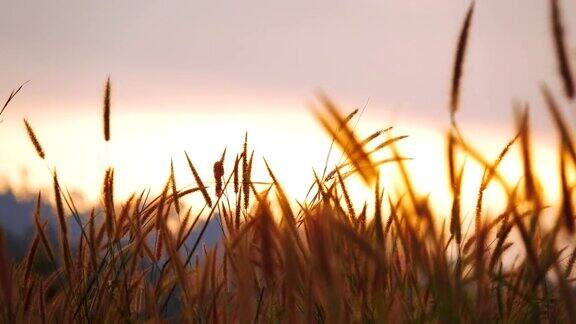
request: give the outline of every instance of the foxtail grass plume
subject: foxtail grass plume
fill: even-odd
[[[45,153],[34,132],[33,129],[29,123],[26,119],[23,119],[26,130],[29,138],[34,147],[37,154],[41,159],[45,159]]]
[[[110,127],[111,99],[111,85],[110,78],[109,76],[106,82],[104,95],[103,110],[103,128],[104,138],[106,142],[110,141]]]
[[[453,132],[448,132],[447,151],[448,169],[451,189],[453,198],[452,203],[450,226],[450,233],[454,236],[457,243],[460,244],[462,239],[460,213],[460,202],[461,188],[464,166],[460,167],[460,171],[457,171],[456,162],[456,140]]]
[[[206,203],[209,207],[212,207],[212,201],[209,194],[200,177],[197,171],[187,153],[188,152],[184,152],[190,169],[197,184],[203,196]]]
[[[560,136],[560,140],[563,142],[564,148],[567,152],[572,160],[572,162],[576,164],[576,150],[573,143],[571,133],[566,122],[561,113],[557,103],[547,86],[544,84],[540,87],[546,104],[554,122],[557,130]]]
[[[222,193],[223,189],[223,185],[224,167],[224,161],[226,152],[226,148],[224,150],[220,159],[220,160],[216,161],[213,166],[213,171],[215,183],[215,193],[218,198]]]
[[[247,133],[246,131],[244,141],[242,157],[242,193],[244,196],[244,208],[248,207],[250,193],[249,182],[249,169],[248,146]]]
[[[475,3],[472,2],[468,10],[459,36],[453,68],[451,87],[450,110],[452,118],[457,111],[459,107],[461,80],[463,72],[463,68],[467,44]]]
[[[575,92],[575,88],[570,63],[567,52],[567,48],[564,35],[564,30],[560,13],[559,0],[550,0],[550,10],[552,29],[559,74],[563,83],[565,93],[568,98],[573,99]]]
[[[72,260],[69,241],[68,236],[68,232],[64,208],[62,199],[61,190],[59,183],[58,178],[56,171],[54,171],[53,176],[53,181],[55,202],[59,226],[61,243],[61,247],[62,253],[64,260],[65,270],[69,280],[72,280]]]
[[[376,166],[372,160],[369,152],[367,152],[348,123],[349,119],[342,116],[337,106],[324,94],[320,93],[318,98],[326,113],[319,112],[316,107],[311,107],[316,118],[325,131],[344,152],[346,156],[354,167],[354,171],[358,173],[365,183],[372,186],[377,176],[377,171]]]
[[[176,181],[175,173],[174,170],[173,161],[171,158],[170,165],[170,180],[172,192],[173,201],[177,214],[180,214],[180,205],[177,188]]]
[[[574,234],[575,226],[574,215],[571,196],[572,196],[571,186],[568,181],[567,172],[567,168],[565,154],[565,144],[562,144],[559,153],[560,166],[559,167],[560,171],[561,195],[562,206],[561,209],[561,217],[567,230],[570,234]]]

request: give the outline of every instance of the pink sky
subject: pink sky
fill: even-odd
[[[323,89],[346,107],[362,106],[370,97],[370,102],[362,121],[366,126],[385,127],[397,122],[409,134],[443,134],[448,125],[447,106],[453,51],[468,1],[333,1],[27,1],[5,2],[0,13],[1,66],[0,93],[6,94],[21,82],[31,80],[5,115],[0,132],[5,140],[0,149],[18,151],[0,160],[3,172],[10,172],[23,165],[31,168],[33,177],[47,170],[26,160],[32,157],[20,120],[26,115],[45,139],[56,165],[72,161],[77,164],[96,163],[71,153],[61,146],[74,145],[85,135],[87,143],[94,143],[99,137],[101,99],[104,79],[110,74],[113,81],[113,140],[128,143],[137,140],[147,119],[161,122],[149,124],[159,147],[171,139],[166,132],[190,134],[168,127],[199,128],[242,119],[241,127],[228,126],[232,134],[242,134],[245,129],[271,137],[261,145],[289,139],[291,134],[318,131],[305,105],[316,89]],[[458,116],[470,138],[493,149],[499,149],[513,132],[512,99],[525,100],[531,102],[533,126],[544,142],[554,137],[549,119],[538,92],[540,82],[544,81],[559,89],[549,24],[547,1],[537,0],[489,1],[478,1],[472,28],[463,82],[462,109]],[[572,62],[576,62],[576,17],[566,18],[566,31]],[[198,147],[181,140],[182,147],[170,147],[162,161],[169,161],[170,155]],[[565,14],[576,11],[575,1],[561,1]],[[230,142],[216,139],[210,157]],[[286,143],[288,149],[297,150],[301,143]],[[491,134],[486,144],[478,134]],[[106,157],[99,155],[97,164],[105,164]],[[261,128],[274,122],[279,127]],[[415,142],[428,135],[415,135]],[[71,183],[79,174],[70,174]],[[156,163],[142,168],[149,171]],[[101,174],[88,176],[100,180]],[[313,162],[311,156],[301,163]],[[444,153],[438,152],[438,162]],[[234,137],[231,142],[241,145]]]
[[[270,103],[270,110],[280,103],[298,105],[317,88],[321,88],[349,104],[360,105],[370,96],[372,110],[393,109],[396,114],[444,121],[453,50],[458,31],[469,1],[253,1],[23,1],[6,2],[0,15],[1,62],[3,69],[0,87],[5,93],[23,80],[32,80],[10,116],[29,115],[49,109],[69,114],[81,114],[99,99],[103,79],[110,73],[115,81],[116,99],[133,108],[162,109],[169,105],[201,110],[195,103],[207,101],[260,101]],[[536,101],[539,81],[557,82],[549,29],[547,0],[478,1],[472,29],[465,79],[463,119],[494,122],[511,117],[510,101],[514,98]],[[576,19],[565,19],[569,40],[576,39]],[[576,11],[573,1],[561,1],[566,13]]]

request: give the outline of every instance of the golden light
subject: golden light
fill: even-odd
[[[98,202],[104,170],[109,164],[115,168],[115,190],[117,202],[127,198],[131,193],[149,189],[156,194],[169,176],[169,160],[173,157],[178,186],[184,188],[196,186],[184,158],[184,150],[188,153],[212,192],[212,165],[220,156],[223,149],[227,147],[226,174],[231,172],[235,153],[241,152],[244,134],[248,131],[249,149],[255,151],[253,181],[271,182],[261,158],[266,158],[278,179],[291,197],[302,202],[313,179],[313,170],[322,173],[331,141],[305,109],[290,110],[287,106],[265,113],[216,113],[180,112],[176,114],[152,113],[150,108],[138,113],[112,113],[112,141],[106,145],[101,137],[101,124],[96,111],[93,115],[66,120],[59,116],[42,116],[41,122],[35,122],[36,132],[46,152],[46,162],[37,159],[23,129],[19,129],[16,124],[5,125],[1,131],[12,136],[3,136],[2,150],[11,154],[0,157],[4,185],[23,193],[51,187],[50,169],[57,168],[63,185],[82,199],[77,204],[87,206]],[[402,156],[413,158],[405,163],[419,195],[430,195],[430,203],[440,217],[449,215],[451,201],[445,159],[445,130],[422,122],[416,127],[411,123],[401,121],[394,125],[381,118],[360,119],[357,130],[362,135],[367,135],[376,130],[392,126],[395,135],[410,135],[397,144]],[[557,202],[558,194],[557,157],[552,142],[539,140],[534,145],[534,167],[543,187],[548,188],[544,193],[547,203]],[[513,135],[494,129],[475,129],[468,138],[490,160],[495,159],[501,149]],[[483,170],[473,159],[467,157],[462,194],[464,217],[473,210]],[[401,193],[402,187],[395,163],[381,166],[381,182],[385,194],[395,196]],[[500,169],[510,184],[514,185],[521,180],[522,172],[518,151],[514,148],[501,164]],[[373,200],[373,188],[367,188],[356,178],[346,181],[354,201],[360,208],[362,202]],[[485,193],[486,209],[494,213],[503,208],[506,199],[498,185],[493,183]],[[330,164],[341,161],[342,154],[336,147],[331,155]],[[196,198],[189,200],[193,207]],[[386,150],[378,156],[386,157]],[[256,111],[267,111],[261,107]]]

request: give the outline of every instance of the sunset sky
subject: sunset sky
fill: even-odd
[[[167,178],[172,157],[181,186],[194,184],[185,163],[183,151],[187,150],[205,178],[211,178],[212,165],[226,146],[231,154],[240,151],[246,130],[259,169],[265,156],[291,193],[298,197],[312,178],[312,168],[321,169],[330,143],[307,108],[320,88],[342,106],[344,112],[367,106],[356,127],[361,134],[368,134],[377,129],[395,125],[394,133],[411,135],[400,146],[406,156],[416,158],[408,164],[422,193],[434,191],[433,197],[439,205],[447,202],[446,187],[444,136],[449,126],[448,97],[454,48],[469,1],[414,1],[410,0],[368,1],[218,1],[18,1],[4,2],[0,16],[1,63],[0,94],[4,98],[21,83],[30,80],[6,112],[0,125],[0,175],[4,186],[30,192],[50,184],[49,168],[56,167],[64,184],[93,202],[98,195],[105,167],[110,164],[116,168],[118,194],[124,197],[131,191],[159,187]],[[538,90],[542,81],[547,83],[558,93],[561,88],[556,72],[547,1],[535,0],[485,1],[476,3],[463,80],[462,109],[457,115],[465,135],[492,159],[514,134],[513,99],[530,102],[537,167],[552,199],[556,188],[556,136]],[[108,74],[112,81],[112,143],[104,145],[101,128],[102,94]],[[27,138],[21,118],[28,117],[47,154],[47,164],[37,158]],[[576,21],[566,19],[565,26],[572,64],[576,65]],[[511,160],[503,165],[511,179],[517,179],[521,172]],[[564,12],[576,12],[576,1],[561,1]],[[562,102],[567,117],[574,117],[574,104]],[[268,181],[266,174],[258,170],[255,180]],[[481,176],[480,170],[472,171],[470,179]],[[471,184],[466,190],[478,190]]]

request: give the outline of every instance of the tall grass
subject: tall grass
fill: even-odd
[[[273,167],[264,161],[271,181],[265,185],[251,181],[254,153],[249,151],[248,133],[242,140],[243,150],[226,162],[226,149],[213,166],[214,195],[204,183],[187,152],[185,156],[197,187],[181,190],[171,162],[169,178],[158,196],[134,195],[122,203],[114,197],[114,169],[105,170],[101,203],[87,219],[79,219],[83,231],[76,242],[70,242],[65,219],[77,214],[68,197],[63,195],[55,171],[53,194],[59,225],[59,249],[46,237],[46,224],[40,213],[40,192],[34,218],[36,233],[24,261],[10,261],[0,234],[0,318],[2,322],[134,322],[138,321],[227,322],[453,322],[576,322],[573,266],[576,262],[576,249],[572,243],[574,230],[573,181],[567,174],[575,172],[576,158],[573,137],[552,91],[545,85],[541,90],[559,135],[561,204],[551,226],[542,226],[545,207],[538,178],[534,172],[528,106],[517,109],[517,135],[504,145],[502,151],[492,162],[461,137],[455,118],[459,103],[464,55],[474,7],[469,7],[455,53],[450,108],[452,123],[447,135],[447,168],[453,199],[452,208],[441,215],[430,207],[427,198],[418,194],[395,143],[406,136],[397,136],[375,143],[391,129],[380,130],[361,140],[349,124],[354,113],[347,116],[325,95],[320,95],[313,111],[320,124],[346,155],[337,166],[311,178],[310,195],[296,209],[273,172]],[[455,156],[460,153],[480,163],[485,170],[476,198],[474,231],[462,228],[461,184],[464,167]],[[571,79],[560,22],[557,1],[551,0],[552,30],[567,98],[571,96]],[[395,199],[383,191],[379,183],[379,165],[386,163],[396,163],[407,194]],[[510,185],[497,167],[513,145],[520,145],[523,180]],[[485,217],[483,192],[492,181],[504,188],[507,206],[502,214]],[[375,190],[362,207],[353,205],[346,182],[355,175]],[[213,247],[201,247],[201,240],[211,218],[221,225],[222,242]],[[103,118],[105,142],[110,140],[110,79],[106,84]],[[181,198],[200,194],[203,198],[202,212],[194,215]],[[30,124],[25,119],[25,127],[40,158],[46,157]],[[183,225],[173,232],[168,225],[168,218],[178,215]],[[46,273],[38,270],[39,258],[48,258],[52,268]],[[394,158],[376,161],[374,154],[388,149]],[[448,224],[438,222],[447,214]]]

